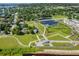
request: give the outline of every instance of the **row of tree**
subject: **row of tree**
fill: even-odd
[[[15,56],[19,55],[20,56],[24,54],[34,53],[35,52],[40,51],[40,49],[33,47],[29,48],[14,48],[4,49],[0,49],[0,57],[1,55],[4,56]]]

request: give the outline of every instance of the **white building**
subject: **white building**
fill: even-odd
[[[17,17],[18,13],[16,13],[14,14],[14,18],[13,22],[16,23],[17,21]]]
[[[75,32],[76,30],[79,34],[79,21],[74,19],[69,19],[71,20],[64,20],[64,23],[75,29]]]

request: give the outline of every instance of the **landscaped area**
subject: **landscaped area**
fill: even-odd
[[[22,55],[28,53],[34,53],[40,51],[44,51],[45,49],[60,50],[79,50],[79,22],[78,18],[79,19],[78,13],[79,8],[75,7],[76,8],[69,7],[65,5],[63,5],[61,6],[65,8],[60,8],[59,5],[54,6],[53,4],[25,4],[25,6],[23,5],[20,6],[20,4],[16,4],[14,5],[18,5],[14,7],[16,8],[10,7],[12,8],[0,8],[0,55]]]
[[[48,27],[48,31],[54,33],[59,33],[65,36],[70,34],[71,32],[70,26],[69,28],[67,25],[66,25],[62,23],[58,23],[57,25]]]
[[[21,36],[16,36],[22,43],[28,46],[30,42],[35,41],[37,40],[36,36],[31,34],[27,35],[28,34]]]

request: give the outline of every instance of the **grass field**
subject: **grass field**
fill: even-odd
[[[28,46],[30,42],[38,40],[37,39],[35,35],[29,34],[28,35],[14,35],[14,36],[7,36],[7,37],[3,36],[0,37],[0,48],[21,48],[22,46],[17,41],[16,39],[17,38],[21,43]],[[17,37],[15,38],[15,37]]]
[[[56,42],[51,44],[55,45],[54,46],[58,47],[62,46],[63,47],[67,47],[74,46],[70,43],[63,42],[61,43]]]
[[[38,27],[43,33],[44,31],[44,26],[40,23],[38,23]]]
[[[27,34],[22,36],[20,35],[15,36],[24,44],[27,45],[31,42],[37,40],[36,36],[31,34]]]
[[[16,42],[15,38],[9,37],[1,37],[0,40],[0,48],[15,48],[22,47]]]
[[[53,16],[52,17],[52,18],[57,20],[62,19],[67,19],[68,17],[67,16],[59,15],[55,15]]]
[[[63,41],[61,40],[65,41],[63,40],[67,41],[69,40],[58,35],[55,36],[53,37],[54,36],[47,38],[50,40],[56,40]]]
[[[71,31],[71,29],[69,27],[62,23],[59,23],[55,26],[48,27],[48,29],[46,29],[52,33],[59,33],[65,36],[70,35]]]

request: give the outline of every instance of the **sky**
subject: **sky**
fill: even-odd
[[[79,0],[1,0],[0,3],[79,3]]]

